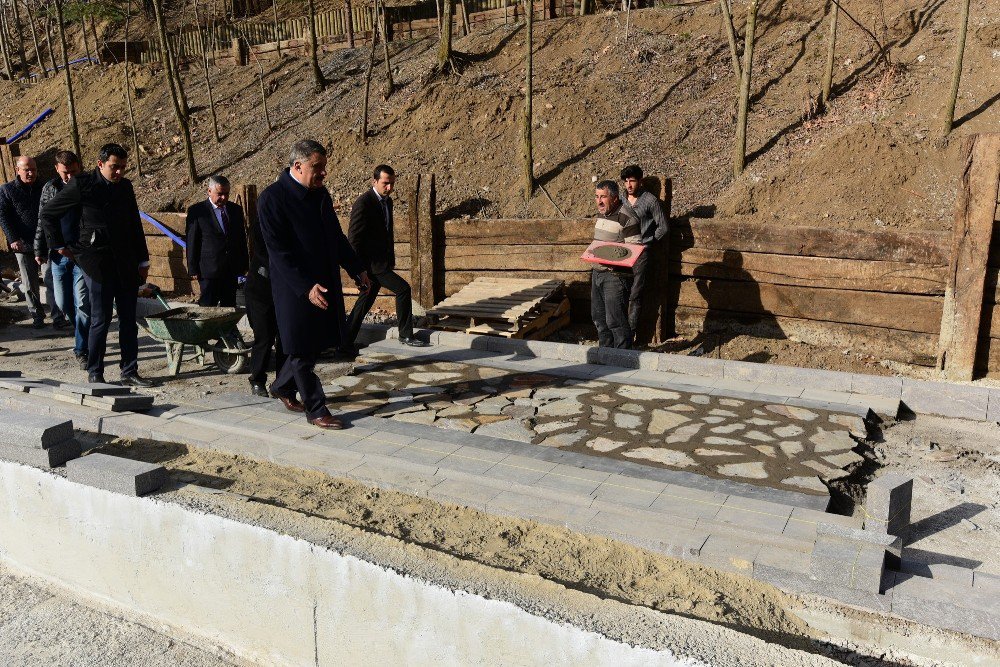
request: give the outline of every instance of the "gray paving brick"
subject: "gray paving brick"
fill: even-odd
[[[105,383],[87,383],[83,384],[69,383],[60,383],[59,387],[68,392],[84,395],[97,396],[122,395],[126,395],[131,393],[131,387],[116,385]]]
[[[592,495],[595,499],[594,507],[603,508],[612,508],[616,506],[625,506],[643,509],[648,509],[659,496],[668,486],[664,483],[656,481],[639,479],[613,474],[594,491]]]
[[[160,465],[99,453],[94,453],[67,462],[67,476],[70,481],[130,496],[142,496],[156,491],[166,483],[168,476],[166,469]]]
[[[843,372],[785,366],[775,366],[777,373],[776,382],[784,385],[802,387],[806,389],[822,389],[847,392],[851,391],[851,374]]]
[[[639,370],[650,371],[658,371],[659,363],[662,357],[661,353],[647,352],[638,352],[638,363],[637,367]]]
[[[45,386],[43,384],[35,381],[15,379],[0,379],[0,389],[4,389],[17,392],[24,393],[28,392],[32,388],[41,387]]]
[[[81,444],[74,437],[59,442],[44,449],[18,446],[0,442],[0,458],[36,467],[49,468],[61,466],[67,461],[80,456],[82,452]]]
[[[486,477],[529,485],[533,484],[554,468],[557,464],[518,455],[510,455],[482,474]]]
[[[501,493],[503,489],[485,485],[473,481],[446,478],[434,487],[428,495],[436,500],[452,503],[485,511],[489,502]]]
[[[860,529],[860,521],[854,518],[797,507],[794,507],[782,534],[793,539],[815,540],[817,533],[817,524],[822,523],[831,523]]]
[[[662,518],[642,512],[631,513],[608,510],[601,510],[585,524],[584,530],[606,536],[619,541],[624,541],[678,557],[698,555],[703,541],[692,544],[693,524],[687,520]]]
[[[152,439],[152,431],[161,427],[164,423],[163,419],[157,418],[142,414],[104,413],[100,421],[99,433],[132,439]]]
[[[854,395],[848,391],[838,391],[825,389],[811,388],[806,388],[798,398],[806,400],[812,400],[831,403],[836,403],[849,404]]]
[[[697,519],[702,518],[711,519],[719,512],[727,497],[721,494],[714,494],[685,489],[671,485],[658,496],[651,506],[651,510],[664,513],[683,518]]]
[[[757,400],[776,402],[770,397],[779,397],[784,399],[800,397],[805,390],[804,388],[772,383],[762,383],[757,387],[756,392],[760,398]]]
[[[188,423],[174,421],[170,421],[150,427],[150,439],[187,445],[196,447],[207,448],[215,441],[223,437],[223,432]]]
[[[864,509],[866,518],[864,527],[866,531],[875,531],[900,536],[906,536],[910,525],[913,487],[913,477],[900,473],[887,473],[878,477],[867,485]]]
[[[366,462],[365,455],[352,451],[316,445],[308,443],[282,449],[278,449],[271,454],[270,460],[279,465],[287,465],[315,470],[331,475],[345,475],[355,470]]]
[[[740,528],[776,534],[781,534],[787,524],[790,513],[790,507],[788,512],[779,514],[772,513],[731,506],[727,502],[712,519],[714,522],[734,525]]]
[[[359,466],[350,471],[349,476],[354,479],[380,487],[423,496],[445,478],[436,476],[436,468],[416,463],[389,460],[382,458],[376,461],[372,460],[366,460]]]
[[[723,362],[723,377],[727,379],[733,379],[751,382],[758,384],[765,383],[777,383],[778,371],[774,367],[764,364],[749,362],[727,360]]]
[[[747,394],[752,395],[761,383],[733,378],[718,378],[712,383],[712,388],[721,392],[733,391],[736,392],[743,392]]]
[[[810,570],[811,554],[801,551],[768,545],[762,547],[755,558],[754,565],[755,570],[759,565],[765,565],[785,570],[808,574]]]
[[[73,393],[56,388],[52,388],[47,395],[54,400],[74,405],[82,405],[82,395]]]
[[[935,627],[940,627],[996,641],[1000,640],[1000,616],[996,612],[995,607],[989,610],[971,607],[945,597],[937,597],[915,595],[906,590],[901,590],[898,583],[893,589],[892,608],[893,614]]]
[[[921,381],[904,378],[901,399],[910,409],[917,413],[938,414],[953,417],[978,420],[986,420],[990,389],[986,388],[942,382]]]
[[[589,495],[596,491],[600,484],[611,476],[607,473],[600,473],[581,468],[577,468],[561,464],[557,464],[555,468],[535,482],[535,486]]]
[[[437,464],[441,469],[476,475],[482,475],[510,455],[504,453],[463,446],[441,459]]]
[[[671,389],[677,391],[692,393],[706,393],[712,389],[719,378],[712,376],[702,376],[694,375],[676,374],[676,380],[669,380],[664,384],[664,388]]]
[[[153,406],[154,397],[143,395],[133,394],[131,395],[103,396],[82,396],[82,403],[88,406],[116,411],[141,411],[149,409]]]
[[[486,511],[496,514],[501,514],[548,523],[563,525],[570,523],[580,523],[585,524],[597,515],[597,511],[590,508],[570,503],[551,500],[541,503],[536,499],[517,492],[504,491],[486,503]]]
[[[624,369],[630,369],[637,370],[639,367],[639,352],[634,350],[628,350],[612,348],[599,347],[597,353],[597,363],[607,366],[612,366]]]
[[[719,378],[724,377],[725,361],[718,359],[672,354],[663,354],[657,368],[662,371],[675,372],[686,375],[695,376],[715,377]]]
[[[7,410],[0,414],[0,443],[23,447],[46,448],[73,437],[73,422],[61,418]]]
[[[211,443],[211,448],[216,451],[243,456],[262,461],[273,461],[278,454],[290,450],[293,446],[283,442],[275,442],[266,438],[258,438],[226,433]]]
[[[902,378],[898,377],[889,377],[860,374],[852,374],[850,392],[857,394],[863,394],[888,398],[897,400],[901,397],[902,389]]]
[[[988,594],[996,596],[1000,599],[1000,575],[975,570],[973,574],[973,584],[974,588],[981,589]]]
[[[974,570],[944,563],[927,563],[902,557],[899,564],[899,571],[901,572],[952,584],[959,586],[973,587]]]
[[[988,396],[988,403],[986,420],[991,421],[1000,422],[1000,390],[991,389]]]
[[[852,605],[886,613],[891,611],[893,598],[891,590],[885,594],[873,593],[855,590],[833,583],[815,579],[803,573],[791,571],[764,563],[755,563],[753,577],[787,591],[814,594],[841,601]]]
[[[558,358],[565,361],[582,364],[590,363],[596,360],[596,355],[595,348],[591,346],[568,344],[563,344],[558,351]]]
[[[21,371],[17,370],[0,370],[0,378],[18,378],[22,376]]]
[[[819,534],[811,557],[810,572],[811,576],[821,581],[871,593],[878,593],[885,567],[885,549],[877,546],[860,542],[853,542]]]
[[[758,544],[725,537],[712,533],[700,550],[698,561],[717,569],[749,575],[753,573],[753,565],[762,547]]]
[[[437,441],[421,439],[402,447],[391,454],[391,457],[430,466],[435,465],[460,447],[452,443],[446,443]]]
[[[863,407],[876,415],[886,416],[891,419],[896,419],[900,413],[901,403],[899,399],[859,394],[854,396],[848,404]],[[858,413],[863,419],[870,419],[873,415]]]
[[[412,442],[416,442],[416,438],[405,439],[395,438],[388,438],[382,437],[383,434],[377,433],[361,439],[348,446],[350,450],[363,454],[375,454],[385,456],[390,456]]]

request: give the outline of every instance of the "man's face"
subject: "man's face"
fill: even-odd
[[[215,184],[208,188],[208,197],[212,204],[218,207],[220,207],[227,202],[229,198],[230,188],[227,186],[223,186]]]
[[[373,179],[373,187],[380,196],[384,197],[390,195],[394,189],[396,178],[384,172],[381,172],[378,179]]]
[[[124,172],[127,167],[127,159],[123,159],[117,156],[111,155],[107,161],[98,161],[98,167],[103,177],[113,183],[118,183],[123,177]]]
[[[297,180],[310,189],[317,189],[322,187],[326,174],[327,157],[318,153],[314,153],[305,161],[297,161],[293,164],[292,169]]]
[[[624,186],[626,191],[629,196],[635,196],[641,187],[641,180],[637,178],[633,177],[628,178],[624,179]]]
[[[606,189],[597,189],[595,192],[595,199],[598,210],[603,216],[608,213],[616,207],[618,203],[618,197],[610,193],[610,191]]]
[[[72,178],[80,173],[82,168],[79,162],[73,162],[67,165],[57,163],[55,167],[57,174],[64,183],[68,183]]]
[[[16,174],[21,181],[26,184],[31,184],[35,182],[37,178],[37,167],[34,159],[22,157],[16,161]]]

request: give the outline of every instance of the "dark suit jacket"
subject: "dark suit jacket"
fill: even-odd
[[[382,205],[373,189],[369,188],[365,193],[358,197],[352,206],[348,236],[351,245],[367,270],[373,273],[382,273],[394,270],[395,264],[393,229],[393,210],[391,197],[388,202],[389,214],[389,223],[387,227]]]
[[[248,269],[248,252],[244,212],[240,206],[231,202],[225,204],[229,223],[224,234],[220,227],[213,207],[207,199],[188,207],[186,220],[187,262],[189,275],[207,279],[235,278],[246,273]]]
[[[118,184],[109,183],[96,169],[76,176],[48,201],[39,213],[39,220],[44,226],[51,249],[70,247],[76,258],[76,262],[87,276],[98,282],[104,282],[115,273],[124,285],[140,286],[139,265],[150,260],[134,191],[131,181],[123,178]],[[80,215],[80,236],[76,242],[67,244],[64,238],[61,221],[64,215],[72,211],[78,211]]]
[[[292,355],[311,356],[342,343],[345,318],[340,271],[341,266],[353,277],[358,277],[364,268],[340,227],[329,192],[324,188],[311,190],[297,183],[286,168],[277,181],[263,190],[258,199],[258,220],[269,258],[269,272],[279,332],[284,352]],[[329,304],[325,311],[315,306],[307,299],[314,284],[321,284],[329,290],[323,295]]]

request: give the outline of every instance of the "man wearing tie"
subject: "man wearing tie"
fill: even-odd
[[[188,208],[186,230],[188,272],[192,279],[198,279],[200,291],[199,305],[235,307],[236,303],[236,293],[238,277],[246,274],[249,262],[243,210],[240,206],[229,201],[230,183],[224,176],[216,175],[208,179],[207,199],[197,203]]]
[[[349,351],[359,333],[365,316],[373,305],[381,287],[388,289],[395,297],[400,342],[413,347],[423,347],[427,344],[414,337],[411,295],[411,289],[408,283],[394,271],[395,263],[393,225],[393,203],[391,197],[396,178],[394,170],[389,165],[378,165],[374,170],[371,187],[355,201],[351,210],[348,237],[350,243],[367,270],[372,287],[359,296],[348,319],[347,334],[342,350]]]

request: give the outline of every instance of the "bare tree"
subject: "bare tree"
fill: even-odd
[[[96,29],[96,23],[93,11],[89,15],[89,21],[94,42],[95,58],[98,64],[102,64],[101,51],[99,40]],[[84,33],[86,30],[86,26],[84,26]]]
[[[837,33],[839,10],[839,4],[838,0],[832,0],[831,16],[828,40],[827,58],[822,85],[822,89],[820,103],[821,108],[826,108],[831,97],[833,72],[834,68]]]
[[[203,72],[207,90],[210,111],[213,124],[214,136],[217,143],[221,142],[218,122],[217,118],[211,79],[209,73],[207,36],[203,30],[201,24],[198,9],[198,0],[192,0],[192,5],[194,12],[196,28],[198,32],[201,47]]]
[[[376,31],[373,31],[369,59],[366,71],[362,110],[362,120],[360,130],[360,138],[363,144],[367,144],[368,130],[368,116],[370,93],[370,86],[376,55],[377,35]]]
[[[273,131],[272,123],[271,122],[267,105],[265,85],[264,82],[264,71],[260,60],[248,41],[246,33],[239,24],[234,24],[241,38],[247,45],[249,57],[253,60],[258,70],[258,78],[262,101],[262,107],[269,133]]]
[[[533,95],[532,78],[533,62],[532,58],[533,44],[533,0],[525,0],[526,12],[526,22],[525,79],[525,103],[522,130],[524,197],[526,202],[530,199],[533,193],[535,183],[533,167],[532,120],[532,107]]]
[[[959,31],[951,86],[944,111],[944,135],[949,134],[953,128],[955,111],[962,72],[970,6],[970,0],[963,0],[959,24]]]
[[[26,55],[26,51],[22,28],[21,27],[20,17],[16,0],[12,0],[11,4],[13,15],[13,27],[16,39],[16,43],[18,50],[18,55],[23,75],[27,78],[29,71]]]
[[[167,70],[167,80],[176,117],[180,129],[186,155],[189,177],[192,184],[198,181],[187,115],[183,112],[174,74],[170,71],[173,61],[170,55],[170,47],[161,4],[163,0],[153,0],[154,12],[162,50],[167,56],[166,64]]]
[[[68,104],[68,109],[71,122],[71,137],[76,155],[82,156],[79,131],[76,113],[71,73],[67,53],[67,44],[63,19],[62,0],[54,0],[56,15],[56,25],[60,43],[62,66],[64,73]]]
[[[394,84],[390,59],[387,29],[387,20],[385,6],[379,0],[375,0],[375,9],[378,26],[382,42],[386,72],[386,81],[385,88],[383,92],[383,100],[387,100],[392,94],[394,90]]]
[[[86,10],[83,4],[78,4],[75,9],[79,19],[85,52],[88,63],[93,61],[92,53],[89,44],[87,32],[86,28],[85,15]]]
[[[124,94],[132,132],[135,159],[137,171],[140,178],[143,174],[142,163],[134,111],[132,103],[132,87],[130,75],[130,65],[128,52],[129,46],[129,35],[131,4],[131,0],[128,0],[126,10],[124,33],[124,59],[125,89]]]
[[[748,5],[742,71],[742,76],[739,97],[737,125],[737,132],[734,156],[734,176],[739,177],[744,170],[746,159],[746,135],[751,81],[752,61],[754,46],[756,17],[760,0],[750,0]]]
[[[467,36],[471,31],[471,26],[469,21],[467,8],[465,0],[458,0],[458,5],[461,9],[462,15],[462,26],[463,36]]]
[[[281,37],[279,27],[277,4],[277,0],[272,0],[273,22],[276,48],[279,61],[281,58]]]
[[[39,78],[46,78],[46,73],[39,44],[35,27],[35,16],[30,6],[25,0],[24,4],[29,26],[35,53],[35,57],[39,68]]]
[[[0,2],[0,50],[2,53],[4,65],[8,79],[13,80],[15,77],[12,65],[12,59],[10,51],[9,38],[6,26],[6,10]]]
[[[318,44],[316,24],[316,19],[315,4],[314,0],[308,0],[308,9],[310,49],[310,57],[316,91],[321,91],[325,88],[326,82],[318,61]]]
[[[51,29],[51,13],[47,10],[45,13],[44,27],[51,68],[54,76],[58,73],[58,69],[56,61],[54,41]]]
[[[579,0],[578,13],[579,16],[584,16],[589,13],[589,4],[588,0]]]
[[[719,0],[723,23],[730,49],[733,70],[737,79],[742,78],[737,42],[736,34],[730,9],[729,0]]]
[[[452,38],[453,22],[454,0],[443,0],[442,5],[442,12],[441,31],[438,50],[437,61],[437,67],[438,71],[446,71],[453,68],[452,57]]]
[[[355,48],[355,38],[353,24],[353,11],[351,3],[351,0],[345,0],[345,12],[346,18],[345,25],[348,43],[348,47],[352,49]]]

